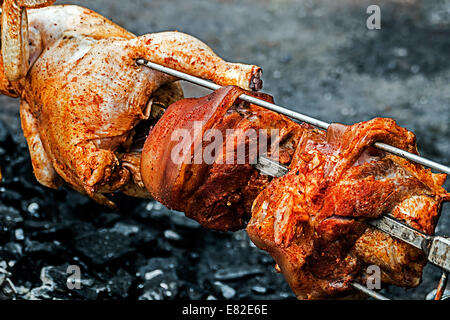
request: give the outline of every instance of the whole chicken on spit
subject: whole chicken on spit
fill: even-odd
[[[371,147],[374,142],[381,141],[417,154],[414,135],[391,120],[379,118],[349,126],[333,124],[327,132],[294,122],[284,116],[238,99],[244,93],[271,102],[273,97],[255,92],[261,88],[261,69],[256,66],[224,62],[199,40],[179,32],[165,32],[137,37],[91,10],[75,6],[49,6],[54,0],[3,0],[2,5],[2,55],[0,59],[0,93],[21,98],[20,112],[23,130],[28,144],[36,177],[45,186],[56,188],[64,181],[104,205],[115,206],[104,194],[119,191],[137,197],[153,197],[170,208],[182,211],[206,227],[223,231],[236,230],[247,226],[247,232],[254,243],[271,254],[298,298],[317,299],[352,295],[351,281],[365,277],[364,267],[375,264],[381,268],[383,283],[412,287],[419,284],[426,260],[422,252],[368,226],[366,221],[388,213],[426,234],[433,234],[442,202],[450,200],[450,195],[442,188],[446,175],[432,172],[398,157],[386,154]],[[201,123],[201,135],[211,129],[224,134],[232,128],[234,151],[241,146],[248,150],[242,163],[227,149],[211,154],[215,161],[211,163],[191,161],[197,150],[206,151],[212,141],[193,139],[174,141],[172,134],[178,129],[195,132],[194,123]],[[176,78],[135,64],[141,58],[227,86],[203,98],[183,99],[183,92]],[[251,151],[252,140],[260,141],[263,131],[278,131],[276,138],[278,162],[290,167],[286,176],[273,179],[258,172],[252,165],[259,152]],[[179,163],[172,160],[173,151],[181,146],[185,150]],[[254,136],[245,136],[249,129],[259,133]],[[276,151],[268,147],[267,154],[272,156]]]
[[[98,14],[88,9],[70,5],[43,7],[52,4],[55,0],[4,0],[2,6],[2,60],[0,64],[0,93],[21,98],[20,112],[23,130],[28,143],[35,175],[39,182],[48,187],[57,188],[61,183],[61,178],[77,190],[87,194],[99,203],[114,206],[103,194],[119,190],[132,196],[149,197],[148,192],[143,187],[139,172],[139,138],[163,108],[183,97],[182,89],[173,77],[136,65],[136,58],[144,58],[225,85],[236,85],[246,89],[258,90],[261,86],[261,70],[258,66],[228,63],[216,56],[208,46],[191,36],[178,32],[165,32],[145,35],[137,37]]]

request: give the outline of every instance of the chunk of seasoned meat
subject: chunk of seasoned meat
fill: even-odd
[[[242,101],[237,97],[245,91],[236,87],[224,87],[205,97],[197,99],[183,99],[171,105],[150,133],[144,146],[141,167],[144,184],[154,197],[168,207],[185,212],[187,216],[193,218],[206,227],[219,230],[234,230],[244,227],[250,215],[251,206],[255,197],[268,183],[268,177],[262,176],[251,165],[255,163],[261,134],[260,129],[264,129],[263,133],[270,139],[273,131],[277,130],[276,141],[270,141],[271,145],[279,144],[278,158],[285,163],[291,159],[299,136],[299,125],[281,115]],[[273,101],[268,95],[245,92],[266,100]],[[239,157],[239,150],[245,150],[242,160]],[[184,151],[179,158],[179,151]],[[184,132],[182,136],[177,135]]]
[[[378,140],[417,154],[414,135],[391,120],[378,118],[350,126],[332,124],[327,132],[305,125],[300,125],[283,116],[242,101],[237,97],[244,91],[228,86],[202,98],[181,100],[171,105],[149,135],[144,146],[141,167],[143,181],[148,191],[166,206],[181,211],[207,227],[224,231],[242,228],[251,212],[251,219],[247,226],[248,234],[254,243],[271,254],[299,299],[309,299],[354,296],[350,283],[356,279],[364,281],[366,268],[371,265],[380,266],[382,283],[413,287],[418,285],[426,259],[421,251],[368,226],[366,221],[388,213],[426,234],[433,234],[442,202],[450,200],[450,196],[442,187],[446,176],[432,172],[396,156],[386,154],[370,146]],[[278,130],[279,162],[289,166],[289,172],[282,177],[271,180],[251,167],[258,153],[252,147],[261,136],[245,136],[249,129]],[[214,154],[211,147],[219,137],[230,137],[230,128],[234,148],[228,150],[225,140],[220,140]],[[246,146],[245,162],[240,163],[235,151]],[[269,101],[271,97],[261,94],[247,93]],[[214,131],[219,134],[210,139],[206,133]],[[268,154],[274,156],[274,149],[270,147]],[[204,156],[211,155],[209,163]],[[228,157],[234,161],[227,164]]]
[[[327,298],[351,294],[351,281],[364,275],[365,266],[376,265],[380,267],[384,283],[413,287],[419,284],[426,260],[421,251],[367,226],[366,220],[390,213],[396,218],[425,233],[432,234],[436,224],[441,203],[450,200],[449,194],[441,187],[445,179],[445,174],[435,174],[421,166],[392,155],[387,155],[371,147],[374,142],[382,141],[417,154],[414,134],[397,126],[393,120],[377,118],[350,126],[332,124],[327,133],[305,125],[288,173],[284,176],[273,180],[255,200],[251,219],[247,227],[248,234],[255,244],[272,255],[298,298],[305,299]]]

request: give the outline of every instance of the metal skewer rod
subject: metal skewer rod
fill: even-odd
[[[239,98],[243,100],[282,114],[294,119],[305,122],[320,128],[327,130],[330,125],[329,123],[314,118],[294,111],[278,105],[250,96],[246,94],[242,94]],[[381,150],[385,151],[425,166],[450,175],[450,167],[400,149],[381,142],[377,142],[373,145]],[[212,90],[216,90],[221,88],[221,86],[211,82],[161,65],[142,59],[137,59],[136,63],[167,74]]]
[[[448,279],[448,271],[444,270],[443,270],[441,274],[441,277],[437,288],[436,293],[434,300],[441,300],[445,291],[447,285]]]
[[[358,283],[354,281],[354,282],[351,283],[351,286],[360,291],[375,299],[380,300],[390,300],[390,299],[370,289],[369,289],[363,285]]]

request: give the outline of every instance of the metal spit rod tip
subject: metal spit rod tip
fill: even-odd
[[[326,130],[331,125],[328,123],[275,104],[244,94],[239,97],[242,100],[258,105],[273,111],[280,113],[289,117],[315,126]],[[450,174],[450,167],[411,153],[384,143],[377,142],[373,145],[379,149],[380,149],[414,162],[447,174]],[[173,76],[198,85],[212,90],[216,90],[222,87],[221,86],[212,82],[178,71],[144,59],[137,59],[136,63]]]

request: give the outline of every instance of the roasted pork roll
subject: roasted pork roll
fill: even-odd
[[[244,227],[250,216],[251,208],[254,199],[269,182],[269,177],[260,175],[253,167],[260,152],[260,147],[265,147],[266,155],[271,156],[271,146],[277,145],[277,159],[283,163],[290,163],[299,135],[299,125],[284,116],[243,101],[238,98],[243,92],[271,102],[271,96],[246,91],[232,86],[220,89],[205,97],[196,99],[183,99],[171,105],[151,131],[144,145],[141,161],[141,171],[144,184],[153,197],[168,207],[183,212],[206,227],[224,231],[236,230]]]

